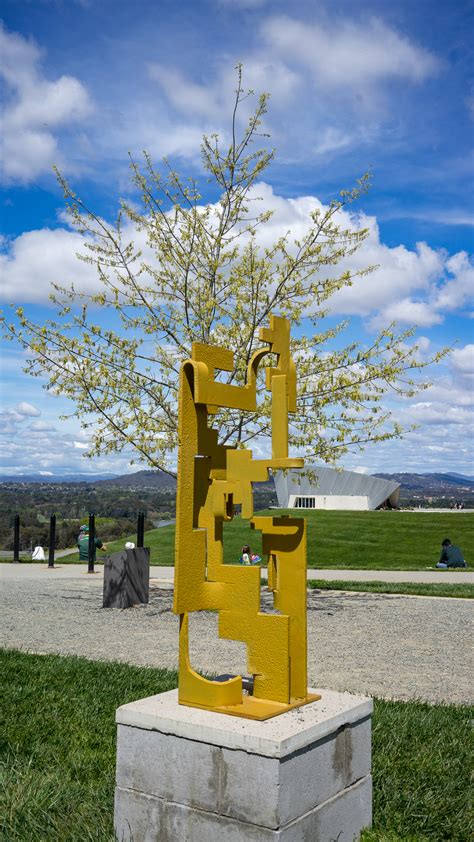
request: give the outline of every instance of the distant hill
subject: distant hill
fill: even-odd
[[[406,494],[420,495],[428,497],[447,496],[453,497],[460,496],[464,494],[474,494],[474,480],[456,475],[451,474],[435,473],[418,474],[412,473],[378,473],[374,475],[392,481],[400,482],[401,488],[401,497],[408,495]]]
[[[47,484],[81,483],[94,484],[100,480],[116,478],[116,475],[111,473],[102,473],[100,474],[77,474],[55,475],[32,474],[0,475],[0,483],[38,483]]]
[[[97,481],[94,485],[104,487],[124,487],[137,489],[142,488],[166,490],[167,489],[176,489],[176,479],[162,471],[157,469],[153,470],[145,470],[137,472],[133,474],[121,476],[110,479]],[[273,490],[274,486],[273,480],[254,484],[257,488],[263,490],[267,488]]]
[[[176,488],[176,479],[168,474],[158,469],[153,470],[144,470],[136,472],[132,474],[117,476],[107,479],[101,478],[95,481],[95,486],[108,487],[121,487],[137,489],[158,489],[163,490]]]
[[[133,490],[152,490],[174,492],[176,487],[176,479],[160,470],[142,470],[134,473],[119,476],[112,474],[71,474],[59,476],[46,476],[39,474],[28,474],[12,476],[0,474],[0,483],[20,485],[25,484],[75,484],[97,488],[127,488]],[[405,472],[395,473],[381,473],[373,475],[378,477],[400,483],[401,487],[401,498],[418,497],[444,497],[452,499],[471,499],[474,495],[474,477],[453,473],[427,473],[421,474]],[[254,483],[254,490],[263,494],[274,490],[273,479],[264,483]]]
[[[166,491],[176,489],[176,479],[163,471],[156,469],[154,470],[144,470],[125,475],[103,474],[53,476],[37,474],[11,476],[7,475],[0,475],[0,483],[17,484],[77,484],[97,487],[113,488],[146,489]],[[257,490],[274,489],[273,479],[263,483],[255,483]]]
[[[76,484],[92,486],[121,487],[140,489],[148,488],[157,489],[176,488],[176,479],[159,470],[143,470],[134,473],[120,476],[112,473],[90,474],[70,474],[58,476],[35,474],[0,475],[0,483],[28,484],[32,483],[39,484]]]
[[[472,482],[474,482],[474,477],[473,475],[469,476],[461,474],[454,472],[448,472],[448,476],[454,477],[461,480],[466,480]]]

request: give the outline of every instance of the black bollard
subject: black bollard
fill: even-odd
[[[94,513],[89,513],[89,536],[88,559],[88,573],[94,573],[94,566],[95,544],[95,517]]]
[[[48,568],[54,568],[55,547],[56,537],[56,515],[52,514],[50,517],[49,544],[49,549]]]
[[[143,512],[138,512],[137,529],[137,548],[142,548],[144,545],[144,519],[145,517]]]
[[[20,518],[18,514],[14,516],[14,536],[13,559],[14,564],[20,562],[19,554],[20,544]]]

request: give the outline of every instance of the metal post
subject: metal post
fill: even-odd
[[[88,573],[94,573],[94,566],[95,544],[95,517],[94,513],[89,513],[89,536],[88,559]]]
[[[50,517],[49,544],[49,549],[48,568],[54,568],[55,547],[56,537],[56,515],[52,514]]]
[[[143,512],[138,512],[137,529],[137,547],[144,547],[144,519],[145,517]]]
[[[20,518],[18,514],[14,516],[14,539],[13,558],[13,562],[18,563],[20,562],[19,554],[20,544]]]

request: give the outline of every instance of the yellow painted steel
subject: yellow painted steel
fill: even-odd
[[[255,353],[248,367],[246,384],[240,387],[215,381],[215,370],[232,371],[234,362],[231,350],[193,343],[192,358],[183,364],[180,377],[179,402],[179,434],[174,611],[180,615],[179,658],[179,703],[249,718],[265,719],[321,697],[307,693],[306,632],[306,527],[304,519],[284,517],[253,517],[252,482],[268,480],[268,469],[303,467],[303,459],[288,457],[288,412],[296,412],[296,369],[290,354],[290,324],[287,319],[271,315],[269,328],[260,330],[260,339],[267,345]],[[241,675],[221,681],[208,680],[193,670],[189,657],[189,613],[200,610],[218,610],[218,636],[247,643],[248,669],[254,681],[252,694],[243,691]],[[209,425],[208,417],[222,407],[252,412],[256,410],[258,367],[268,352],[277,356],[276,366],[266,368],[266,388],[272,393],[272,459],[254,460],[251,451],[219,444],[216,431]],[[279,614],[265,614],[260,611],[260,568],[223,564],[223,523],[232,519],[236,504],[241,506],[242,517],[249,519],[252,527],[261,530],[263,553],[268,556],[269,585]]]

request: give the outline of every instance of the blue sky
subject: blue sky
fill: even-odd
[[[22,304],[40,321],[49,315],[48,294],[50,281],[71,282],[92,289],[95,277],[73,257],[81,244],[64,219],[61,193],[51,172],[56,163],[78,191],[104,217],[113,217],[118,196],[130,197],[126,154],[148,149],[156,161],[167,154],[184,173],[199,175],[199,146],[202,132],[226,131],[235,78],[233,65],[243,61],[246,86],[272,94],[265,127],[278,154],[261,188],[264,203],[276,208],[275,225],[296,229],[304,209],[318,201],[325,203],[371,167],[374,187],[358,208],[372,233],[357,257],[358,265],[377,263],[380,268],[362,284],[335,297],[332,316],[350,318],[349,336],[367,342],[378,326],[397,318],[402,328],[416,322],[418,339],[427,357],[444,344],[454,345],[453,355],[433,373],[434,387],[413,399],[390,403],[396,419],[420,425],[401,442],[387,443],[344,458],[343,466],[368,471],[455,471],[472,474],[472,419],[474,351],[472,233],[474,227],[472,161],[474,94],[470,40],[473,29],[474,5],[468,1],[366,2],[274,2],[262,0],[197,0],[193,2],[102,0],[4,0],[0,46],[4,136],[1,169],[2,247],[0,257],[3,302]],[[132,471],[129,454],[86,461],[82,457],[88,441],[75,420],[59,421],[68,403],[43,391],[41,382],[21,373],[22,353],[8,344],[2,355],[2,396],[0,473]]]

